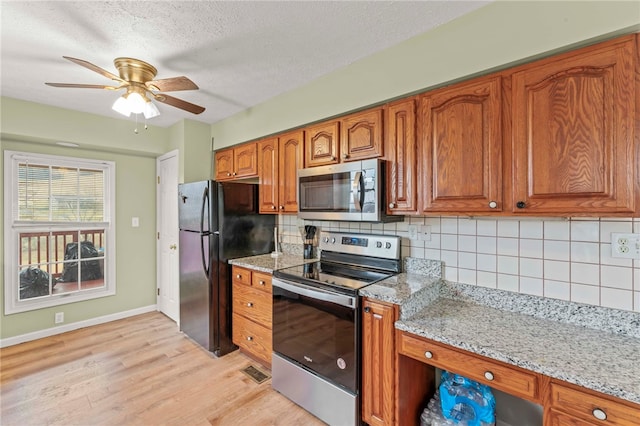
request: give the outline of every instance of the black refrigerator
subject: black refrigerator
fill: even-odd
[[[224,183],[213,181],[202,181],[178,185],[179,201],[180,328],[186,335],[217,356],[222,356],[238,348],[232,342],[232,319],[231,267],[228,263],[229,259],[269,253],[274,249],[274,237],[275,215],[258,215],[258,184]]]

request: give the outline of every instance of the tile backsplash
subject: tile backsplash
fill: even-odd
[[[640,312],[640,260],[611,258],[611,232],[640,233],[640,218],[508,218],[426,217],[405,217],[403,222],[385,224],[356,222],[304,221],[290,215],[279,215],[278,226],[281,243],[302,244],[298,226],[312,224],[324,230],[392,234],[402,237],[402,256],[440,260],[444,263],[444,278],[450,281],[618,309]],[[431,232],[425,239],[409,238],[410,225],[422,225]]]

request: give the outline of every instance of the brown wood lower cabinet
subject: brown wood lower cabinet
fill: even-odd
[[[397,306],[365,299],[363,303],[362,352],[362,419],[371,426],[392,425],[394,418],[394,402],[395,398],[394,373],[395,342],[394,337],[394,324],[397,319],[398,311]]]
[[[611,397],[593,392],[553,380],[550,387],[550,393],[545,424],[554,426],[575,425],[601,425],[636,426],[640,425],[640,406],[624,402]]]
[[[233,266],[232,271],[232,295],[233,299],[232,308],[232,337],[233,343],[239,346],[243,352],[256,359],[267,367],[271,367],[272,347],[272,304],[271,275],[266,273]]]

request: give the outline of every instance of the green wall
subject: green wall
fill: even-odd
[[[116,295],[92,300],[4,316],[4,293],[0,290],[0,304],[3,313],[0,324],[0,338],[6,338],[54,327],[54,313],[64,311],[65,325],[156,304],[156,157],[175,149],[179,150],[179,178],[181,182],[207,179],[210,175],[210,125],[190,120],[184,120],[169,128],[150,126],[147,131],[139,127],[139,134],[134,133],[135,121],[127,119],[115,119],[3,97],[1,101],[0,150],[22,151],[110,160],[116,162],[116,276],[117,284]],[[71,142],[79,144],[79,148],[60,147],[56,142]],[[131,217],[140,217],[140,228],[131,228]],[[3,221],[4,184],[0,200],[0,221]],[[4,230],[2,228],[0,250],[3,254]],[[4,255],[0,282],[4,285]]]
[[[211,134],[215,139],[214,148],[218,149],[296,127],[453,81],[531,59],[540,55],[577,46],[618,34],[640,31],[640,1],[497,1],[428,32],[393,47],[377,53],[320,78],[305,86],[279,96],[212,125]]]
[[[54,327],[54,313],[64,311],[66,324],[156,304],[156,275],[155,202],[155,158],[81,149],[65,148],[58,146],[2,139],[2,151],[9,150],[82,157],[115,161],[116,167],[116,295],[112,296],[48,308],[2,316],[2,323],[0,327],[0,337],[5,338]],[[135,216],[140,218],[140,228],[131,228],[131,218]],[[4,298],[0,296],[0,303],[4,312]],[[0,208],[0,216],[5,211]]]

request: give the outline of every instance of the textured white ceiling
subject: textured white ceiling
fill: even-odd
[[[307,83],[323,75],[452,20],[490,2],[489,1],[177,1],[1,1],[1,95],[110,117],[123,118],[110,109],[113,102],[121,93],[94,89],[56,88],[45,86],[44,82],[111,84],[109,80],[96,73],[63,59],[63,55],[84,59],[117,75],[112,59],[122,56],[137,58],[150,63],[158,69],[158,79],[186,75],[201,88],[197,91],[170,92],[171,95],[205,107],[207,111],[197,116],[163,104],[158,105],[162,115],[150,120],[149,124],[166,127],[184,118],[213,123]]]

